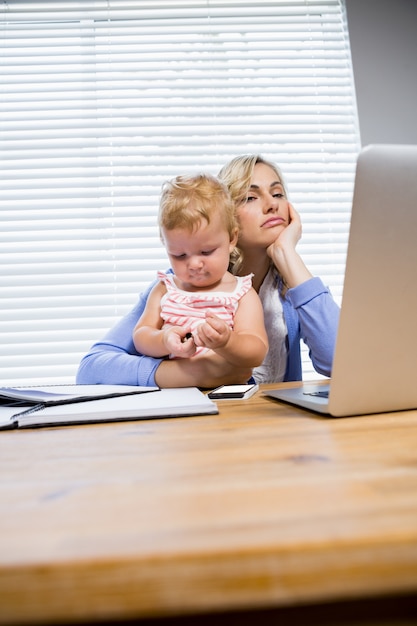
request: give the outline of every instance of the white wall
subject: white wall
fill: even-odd
[[[372,143],[407,143],[417,144],[417,0],[346,0],[346,5],[361,137],[362,146]]]

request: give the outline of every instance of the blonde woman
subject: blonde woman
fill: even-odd
[[[218,176],[227,186],[233,199],[238,227],[238,240],[239,260],[232,259],[231,272],[239,276],[253,274],[252,283],[262,302],[269,343],[269,351],[262,364],[254,368],[233,365],[214,352],[197,356],[191,359],[177,359],[171,360],[145,356],[138,353],[134,346],[132,336],[133,328],[144,310],[152,285],[141,295],[137,304],[102,340],[96,343],[81,361],[77,378],[78,383],[106,383],[170,387],[192,386],[209,387],[248,380],[252,374],[257,382],[272,382],[302,380],[300,348],[301,339],[307,345],[314,368],[321,374],[330,377],[339,317],[339,308],[320,278],[312,276],[296,249],[302,231],[300,217],[288,200],[283,178],[277,165],[257,155],[241,155],[222,168]]]

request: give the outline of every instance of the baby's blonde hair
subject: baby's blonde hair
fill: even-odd
[[[169,231],[177,228],[188,229],[191,233],[198,227],[204,219],[208,224],[216,210],[221,215],[224,225],[232,240],[237,228],[237,224],[235,216],[235,206],[230,194],[226,185],[217,178],[208,174],[191,175],[179,176],[163,184],[159,208],[159,227]]]

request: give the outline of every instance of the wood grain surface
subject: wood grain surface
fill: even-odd
[[[52,623],[173,616],[221,611],[291,606],[314,602],[344,601],[393,594],[417,594],[417,411],[338,419],[325,418],[263,397],[262,391],[246,401],[218,401],[220,415],[4,432],[0,433],[0,624]]]

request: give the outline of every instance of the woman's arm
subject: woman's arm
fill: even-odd
[[[95,343],[86,355],[81,360],[76,377],[76,383],[81,384],[115,384],[155,386],[154,373],[162,360],[141,355],[135,349],[132,336],[135,325],[144,309],[150,292],[155,283],[152,283],[141,295],[135,307],[108,331],[104,338]]]
[[[166,360],[162,361],[155,373],[155,380],[156,384],[163,388],[168,387],[181,387],[196,386],[202,388],[213,388],[225,384],[231,384],[246,383],[250,378],[252,374],[252,369],[248,367],[238,367],[228,362],[213,351],[207,352],[188,359],[182,359]]]
[[[332,367],[340,313],[340,308],[333,299],[329,290],[318,277],[314,277],[298,286],[287,291],[286,297],[295,310],[298,316],[301,337],[308,347],[311,360],[316,371],[324,376],[330,376]]]
[[[287,287],[286,297],[297,313],[301,337],[308,347],[311,360],[317,372],[330,377],[337,333],[340,309],[333,299],[328,289],[319,278],[313,277],[296,250],[296,246],[301,236],[302,228],[300,216],[289,202],[290,223],[268,249],[268,254],[277,268]]]
[[[312,278],[312,275],[306,266],[303,260],[296,250],[296,246],[301,237],[302,231],[300,216],[294,208],[291,203],[288,203],[289,211],[290,223],[280,234],[274,243],[268,248],[267,252],[288,288],[293,288]]]
[[[210,388],[223,384],[238,382],[245,382],[251,377],[251,370],[247,368],[236,368],[217,355],[201,356],[192,359],[164,360],[141,355],[136,350],[133,343],[133,330],[145,307],[148,296],[155,282],[142,293],[136,306],[126,315],[108,332],[104,338],[94,344],[86,355],[81,360],[76,377],[77,384],[118,384],[169,387],[180,387],[193,386]]]

